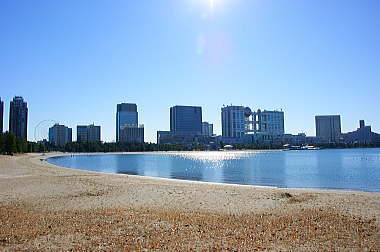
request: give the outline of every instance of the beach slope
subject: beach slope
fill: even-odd
[[[233,250],[250,251],[255,249],[262,250],[353,250],[351,249],[380,251],[380,193],[322,190],[284,189],[191,182],[175,180],[147,178],[136,176],[107,174],[69,169],[48,164],[44,159],[57,154],[32,154],[19,156],[0,156],[0,250],[7,250],[137,250]]]

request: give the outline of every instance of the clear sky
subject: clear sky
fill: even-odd
[[[102,139],[108,141],[115,140],[115,122],[116,104],[123,102],[138,103],[139,122],[145,124],[146,141],[156,142],[156,130],[169,130],[169,107],[175,105],[197,105],[203,107],[203,120],[213,123],[217,134],[221,134],[220,110],[223,104],[245,105],[255,109],[283,109],[285,113],[285,128],[288,133],[304,132],[315,136],[314,116],[318,114],[341,114],[343,132],[356,130],[359,119],[364,119],[376,131],[380,133],[380,1],[374,0],[137,0],[0,0],[0,96],[5,102],[5,124],[8,129],[9,101],[16,95],[21,95],[29,104],[29,140],[34,140],[34,128],[42,120],[53,120],[73,128],[76,137],[76,125],[94,123],[102,126]]]

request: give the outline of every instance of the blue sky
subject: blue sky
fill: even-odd
[[[137,1],[119,0],[33,0],[1,0],[0,5],[0,96],[5,102],[5,124],[8,129],[9,102],[14,95],[22,95],[29,104],[29,128],[28,139],[33,140],[35,126],[42,120],[53,120],[76,129],[76,125],[94,123],[102,126],[102,139],[108,141],[115,140],[116,103],[125,102],[138,103],[139,122],[145,124],[146,141],[156,142],[156,130],[169,130],[169,107],[175,105],[198,105],[203,107],[203,120],[213,123],[217,134],[221,134],[220,109],[223,104],[245,105],[255,109],[283,109],[285,113],[285,128],[288,133],[304,132],[315,136],[314,116],[318,114],[340,114],[342,118],[342,131],[347,132],[357,129],[359,119],[364,119],[375,131],[380,132],[379,92],[380,94],[380,0],[214,0],[212,8],[210,0],[141,0]]]

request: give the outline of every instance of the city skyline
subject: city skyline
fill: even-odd
[[[356,129],[358,120],[363,119],[371,126],[374,132],[380,132],[380,122],[377,95],[380,91],[380,74],[377,69],[380,64],[380,32],[378,28],[380,3],[374,0],[370,1],[337,0],[332,2],[280,1],[219,0],[213,6],[193,0],[159,2],[143,1],[134,2],[116,1],[105,4],[99,1],[86,2],[66,1],[64,5],[57,2],[36,0],[32,3],[4,0],[0,5],[0,31],[7,39],[0,42],[3,48],[0,59],[0,81],[5,87],[0,95],[4,103],[4,130],[9,130],[9,103],[15,94],[23,96],[29,106],[28,140],[34,140],[33,129],[42,120],[54,120],[76,130],[76,125],[95,123],[102,126],[102,138],[106,141],[115,141],[115,104],[129,102],[139,104],[139,118],[145,125],[145,140],[151,142],[156,142],[156,130],[170,130],[168,107],[182,104],[201,106],[204,118],[214,125],[214,133],[221,135],[220,109],[223,104],[248,105],[254,110],[261,108],[273,110],[282,108],[285,113],[285,128],[287,133],[315,135],[314,115],[341,114],[342,132],[350,132]]]
[[[135,128],[135,131],[127,133],[131,137],[137,137],[139,142],[155,142],[153,141],[144,141],[144,124],[138,124],[138,117],[137,104],[131,103],[121,103],[116,105],[116,136],[119,128],[123,128],[123,138],[125,138],[124,126]],[[284,127],[284,112],[275,110],[271,111],[258,109],[257,112],[251,110],[249,107],[232,105],[233,104],[221,107],[221,121],[223,121],[223,117],[225,110],[231,108],[236,109],[240,108],[239,113],[242,113],[243,117],[254,116],[255,123],[261,124],[260,118],[263,116],[258,114],[262,113],[266,118],[270,114],[271,120],[275,120],[272,122],[264,118],[264,122],[270,127],[275,127],[270,129],[267,133],[277,135],[289,135],[289,132],[286,131]],[[94,124],[84,125],[76,124],[76,130],[74,133],[72,128],[71,128],[56,122],[49,126],[49,130],[46,139],[33,139],[29,141],[39,141],[49,139],[50,142],[51,137],[50,130],[56,126],[62,126],[70,129],[70,140],[69,142],[74,141],[73,134],[77,135],[77,139],[74,140],[78,142],[78,136],[84,134],[84,132],[78,132],[79,128],[94,128],[90,134],[92,139],[88,142],[96,141],[109,142],[119,142],[115,140],[108,141],[101,138],[101,126],[95,126]],[[345,134],[351,134],[358,131],[342,131],[341,119],[341,115],[315,115],[315,134],[307,136],[325,138],[321,135],[328,134],[333,134],[331,133],[327,133],[331,131],[331,126],[323,126],[325,133],[321,133],[321,118],[328,119],[327,124],[330,124],[330,118],[337,118],[338,126],[338,135],[329,141],[335,142]],[[201,135],[204,133],[203,124],[209,124],[208,122],[202,122],[202,107],[200,106],[176,105],[170,108],[170,127],[175,127],[172,124],[174,119],[172,117],[174,109],[177,108],[186,109],[185,114],[189,113],[188,109],[194,110],[195,108],[200,110],[196,113],[200,113],[199,117],[200,131],[194,135]],[[360,129],[365,129],[371,131],[372,126],[365,126],[365,120],[361,119],[359,121],[360,125]],[[27,102],[20,96],[15,96],[12,102],[20,101],[27,107]],[[156,130],[156,139],[157,141],[159,132],[166,134],[171,131]],[[251,126],[252,129],[248,129],[248,131],[243,130],[242,133],[247,133],[255,131],[255,126]],[[307,135],[303,132],[299,132],[293,136],[300,135]],[[213,136],[228,137],[221,134],[216,134]],[[190,127],[189,129],[193,127],[186,122],[186,127]],[[211,132],[213,132],[213,124],[210,124],[211,127]],[[257,131],[261,131],[260,126],[258,126]],[[120,115],[124,112],[127,112],[127,114]],[[28,113],[28,108],[26,107],[26,113]],[[172,129],[174,134],[175,132],[174,128]],[[29,124],[27,120],[25,124]],[[180,116],[181,119],[184,116]]]

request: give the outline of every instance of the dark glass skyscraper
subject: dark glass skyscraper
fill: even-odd
[[[91,125],[83,125],[85,126],[78,125],[77,128],[77,142],[81,143],[88,142],[100,142],[101,140],[101,128],[100,126],[96,126],[93,124]]]
[[[116,142],[144,142],[144,129],[143,125],[138,125],[138,118],[137,105],[130,103],[122,103],[117,105],[116,124]]]
[[[0,134],[4,133],[3,132],[3,122],[4,108],[4,104],[2,100],[1,99],[0,97]]]
[[[183,134],[202,135],[202,108],[194,106],[175,106],[170,108],[170,132],[178,134]]]
[[[9,131],[17,137],[18,137],[22,138],[26,140],[27,138],[27,133],[28,113],[28,109],[27,104],[23,99],[23,98],[19,96],[15,96],[11,102],[10,103],[10,112],[9,127]]]

